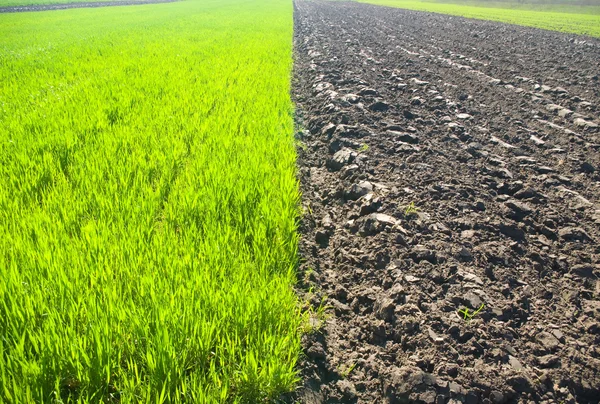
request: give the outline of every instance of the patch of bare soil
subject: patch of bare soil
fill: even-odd
[[[315,332],[305,337],[305,357],[301,363],[304,385],[296,397],[299,402],[380,403],[420,402],[427,403],[598,403],[600,396],[600,176],[600,40],[489,22],[354,3],[297,0],[295,4],[295,70],[294,97],[298,107],[299,169],[305,215],[301,226],[302,286],[316,306],[325,295],[329,316],[314,318]]]
[[[161,3],[168,3],[177,1],[179,0],[134,0],[128,1],[123,1],[88,2],[69,3],[61,4],[35,5],[16,6],[6,7],[0,7],[0,13],[31,12],[57,10],[76,8],[95,8],[99,7],[122,6],[137,5]]]

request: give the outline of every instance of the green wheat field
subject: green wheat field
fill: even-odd
[[[292,40],[292,2],[285,0],[206,0],[128,7],[103,8],[0,15],[0,397],[0,403],[55,402],[175,403],[256,402],[272,399],[292,389],[297,378],[295,366],[300,349],[300,313],[294,289],[297,248],[298,187],[295,177],[295,156],[290,88]]]

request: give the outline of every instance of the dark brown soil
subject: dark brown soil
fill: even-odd
[[[95,8],[99,7],[122,6],[137,5],[161,3],[168,3],[177,1],[179,0],[134,0],[128,1],[93,2],[83,2],[59,4],[37,5],[12,6],[10,7],[0,7],[0,13],[31,12],[57,10],[76,8]]]
[[[299,169],[305,213],[301,227],[302,286],[315,307],[326,296],[327,315],[314,317],[315,332],[305,337],[305,357],[301,364],[304,383],[296,400],[308,403],[506,403],[597,403],[600,399],[600,138],[598,114],[600,107],[600,40],[496,23],[354,3],[297,0],[295,6],[295,73],[294,96],[298,109]],[[467,319],[459,311],[466,309],[480,312]]]

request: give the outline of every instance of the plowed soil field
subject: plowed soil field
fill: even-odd
[[[316,306],[326,297],[327,314],[314,319],[315,332],[305,337],[304,385],[299,394],[300,402],[383,403],[387,402],[464,403],[597,403],[600,396],[600,159],[600,40],[484,21],[354,3],[298,0],[295,5],[295,72],[294,97],[297,104],[300,175],[305,215],[302,224],[303,287]]]

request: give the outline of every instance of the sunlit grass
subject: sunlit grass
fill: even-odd
[[[294,367],[299,350],[299,315],[292,287],[296,262],[297,189],[289,91],[291,66],[292,4],[286,0],[202,0],[138,7],[124,7],[0,15],[0,270],[0,402],[175,402],[256,402],[271,399],[292,388],[296,378]]]

